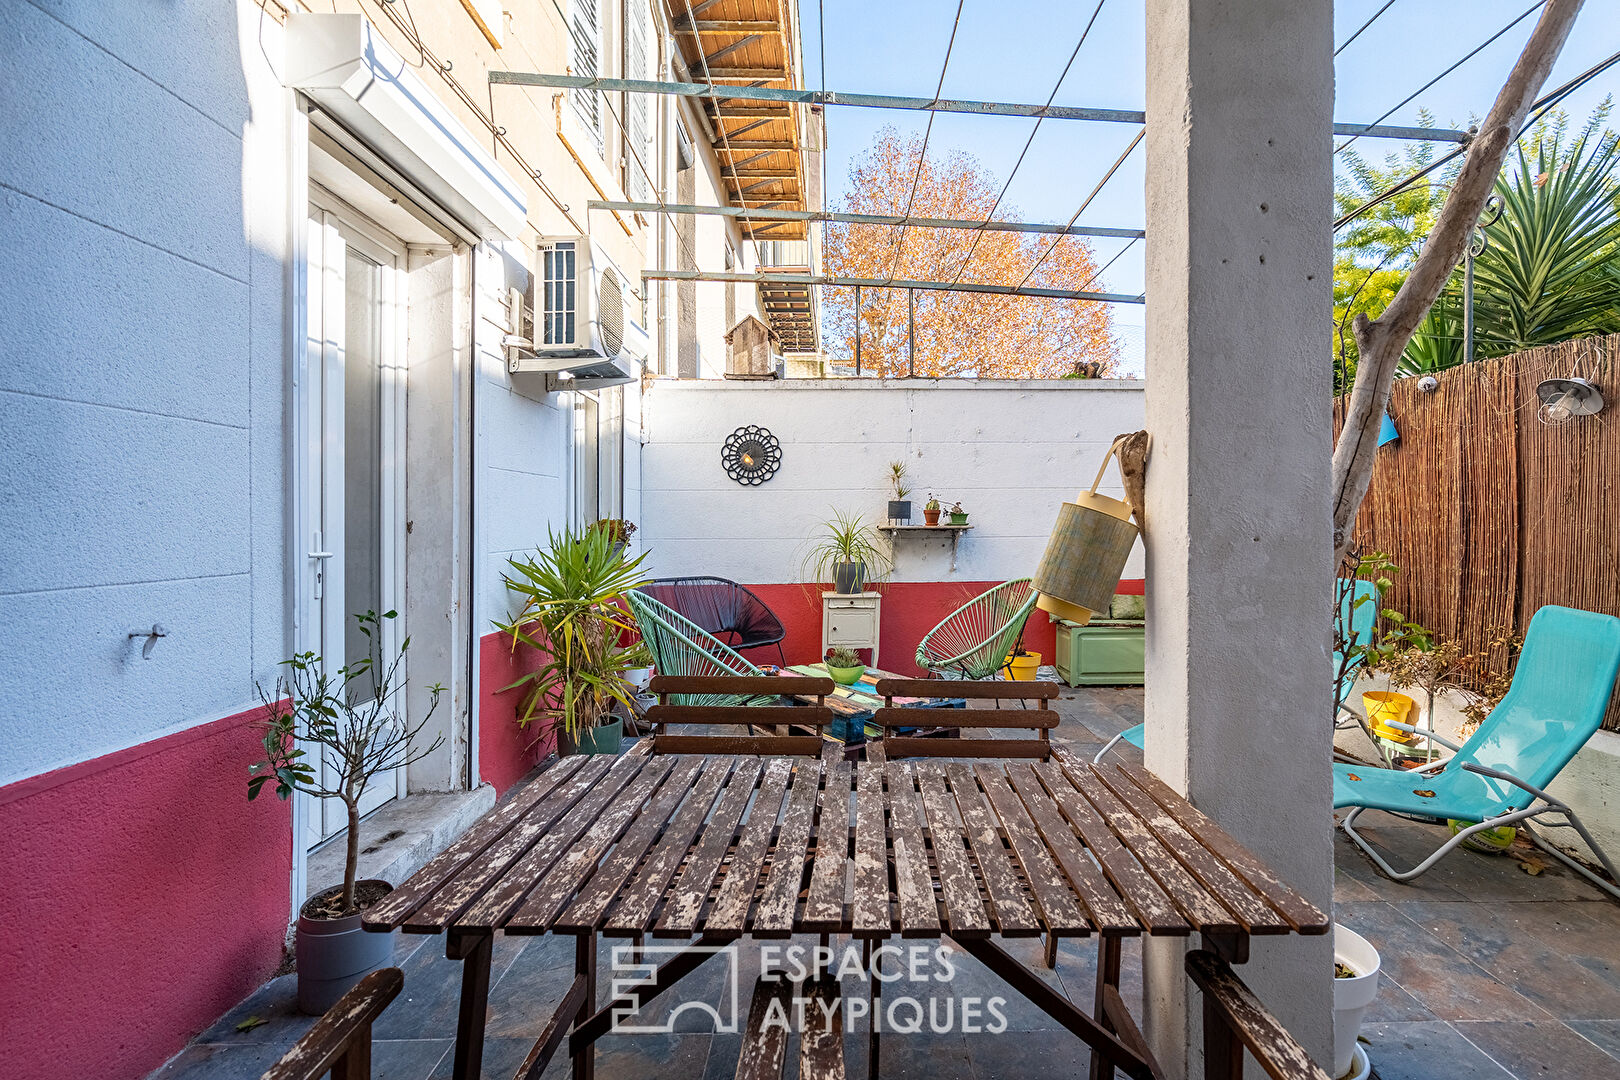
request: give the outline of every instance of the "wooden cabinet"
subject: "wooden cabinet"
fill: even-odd
[[[822,653],[834,646],[871,650],[867,667],[877,668],[878,664],[882,595],[874,592],[851,594],[824,592],[822,596],[823,610]]]

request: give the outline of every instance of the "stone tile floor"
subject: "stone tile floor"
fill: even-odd
[[[1620,1078],[1620,907],[1555,863],[1533,877],[1513,858],[1457,851],[1411,886],[1389,882],[1337,831],[1335,917],[1371,940],[1383,955],[1385,978],[1364,1032],[1376,1076],[1384,1080],[1594,1080]],[[1089,1060],[1084,1046],[960,953],[954,996],[1006,994],[1006,1032],[947,1036],[886,1034],[881,1038],[882,1074],[892,1079],[985,1080],[1080,1076]],[[375,1025],[374,1076],[380,1080],[432,1080],[449,1076],[461,965],[444,959],[440,939],[401,935],[395,960],[405,970],[405,989]],[[552,938],[497,938],[483,1076],[509,1079],[572,977],[572,945]],[[170,1080],[255,1079],[311,1024],[293,1010],[293,976],[272,980],[205,1032],[155,1076]],[[711,1034],[688,1012],[673,1034],[608,1037],[598,1045],[599,1080],[721,1080],[735,1070],[740,1037]],[[1054,736],[1085,751],[1142,718],[1140,689],[1069,689],[1057,705],[1065,720]],[[1062,942],[1055,972],[1041,968],[1038,942],[1010,942],[1009,948],[1053,986],[1090,1008],[1096,950],[1088,940]],[[1366,834],[1397,865],[1411,865],[1436,844],[1440,829],[1381,815],[1367,817]],[[712,962],[669,993],[684,1000],[715,1000],[722,984],[721,965]],[[1132,1003],[1141,1001],[1140,946],[1126,943],[1124,991]],[[851,1036],[846,1055],[852,1079],[866,1076],[865,1043]],[[546,1080],[568,1076],[566,1060],[558,1059],[546,1073]],[[236,1026],[251,1016],[265,1022],[244,1032]],[[1140,756],[1122,743],[1121,757]],[[849,996],[865,996],[851,982]]]

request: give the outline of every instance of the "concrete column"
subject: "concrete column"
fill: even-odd
[[[1147,0],[1147,425],[1154,439],[1147,476],[1147,764],[1327,910],[1332,886],[1329,667],[1332,560],[1329,524],[1331,249],[1332,0]],[[1331,1065],[1331,950],[1328,938],[1255,939],[1252,960],[1239,973],[1319,1060]],[[1161,938],[1147,948],[1147,1026],[1155,1052],[1171,1076],[1203,1076],[1198,997],[1182,973],[1182,944]]]

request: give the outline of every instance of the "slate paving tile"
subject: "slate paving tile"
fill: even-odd
[[[1440,1021],[1410,1023],[1366,1024],[1361,1032],[1368,1041],[1363,1044],[1378,1080],[1514,1080],[1513,1075],[1499,1065],[1485,1052],[1470,1042],[1451,1025]]]
[[[1445,1020],[1477,1019],[1484,1020],[1510,1016],[1550,1018],[1546,1010],[1495,978],[1400,913],[1399,905],[1369,902],[1339,904],[1338,921],[1366,937],[1380,952],[1384,975],[1438,1017]]]
[[[1466,900],[1467,896],[1450,887],[1442,877],[1429,873],[1407,882],[1397,882],[1382,874],[1368,857],[1339,829],[1334,829],[1335,861],[1338,870],[1364,886],[1381,900],[1394,903],[1422,900]],[[1420,839],[1414,843],[1411,837],[1400,830],[1357,821],[1357,829],[1391,865],[1400,868],[1414,865],[1427,855]]]
[[[916,1035],[883,1034],[879,1044],[879,1070],[883,1080],[976,1080],[967,1037],[959,1033],[940,1035],[921,1033]],[[851,1080],[868,1077],[866,1045],[863,1034],[846,1036],[845,1045],[846,1073]]]
[[[1096,938],[1060,939],[1056,969],[1069,999],[1090,1013],[1094,1009],[1098,943]],[[1143,988],[1142,965],[1142,943],[1140,939],[1127,939],[1122,942],[1120,988],[1121,996],[1134,1015],[1141,1017]]]
[[[1620,1020],[1601,1020],[1597,1021],[1570,1021],[1569,1026],[1616,1059],[1620,1061]]]
[[[455,1041],[450,1038],[438,1039],[386,1040],[374,1041],[371,1080],[427,1080],[435,1071],[440,1061],[450,1055]]]
[[[227,1013],[196,1038],[196,1042],[233,1046],[267,1044],[288,1047],[313,1025],[317,1018],[300,1015],[296,1008],[296,975],[284,975],[271,980]],[[237,1031],[237,1025],[250,1018],[256,1018],[265,1022],[245,1031]]]
[[[1427,1007],[1391,979],[1382,977],[1376,999],[1364,1018],[1365,1023],[1380,1023],[1430,1021],[1438,1019]]]
[[[1620,990],[1535,936],[1524,932],[1502,907],[1545,909],[1553,904],[1493,905],[1478,903],[1423,903],[1402,904],[1401,912],[1441,942],[1558,1017],[1565,1019],[1620,1019]]]
[[[1029,1080],[1036,1077],[1081,1077],[1087,1074],[1090,1062],[1089,1047],[1072,1033],[1061,1029],[989,1035],[983,1034],[967,1036],[970,1063],[975,1080]]]
[[[445,939],[441,934],[435,936],[412,954],[403,967],[404,983],[400,994],[373,1024],[375,1037],[381,1039],[408,1039],[454,1033],[458,1017],[463,961],[447,959],[444,954]],[[496,986],[510,965],[532,939],[497,934],[494,940],[491,967],[491,986]]]
[[[295,1039],[289,1039],[285,1045],[270,1043],[235,1045],[215,1043],[194,1043],[151,1076],[150,1080],[258,1080],[262,1073],[278,1060]]]
[[[1507,921],[1518,931],[1545,943],[1590,974],[1612,987],[1620,989],[1620,906],[1610,902],[1587,903],[1575,902],[1556,902],[1545,904],[1525,904],[1503,905],[1496,910],[1497,917]]]
[[[1499,1020],[1480,1022],[1460,1022],[1455,1025],[1460,1033],[1520,1080],[1555,1076],[1559,1080],[1612,1080],[1617,1074],[1616,1059],[1566,1024],[1558,1021]]]

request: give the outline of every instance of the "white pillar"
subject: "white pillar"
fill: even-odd
[[[1147,765],[1269,862],[1325,911],[1330,907],[1332,882],[1329,659],[1332,564],[1328,496],[1330,438],[1332,0],[1147,0],[1147,423],[1153,439],[1147,475]],[[1328,938],[1255,938],[1252,960],[1238,972],[1319,1060],[1331,1066],[1331,950]],[[1172,1077],[1203,1075],[1198,997],[1182,973],[1183,944],[1160,938],[1147,948],[1147,1027],[1155,1053]]]

